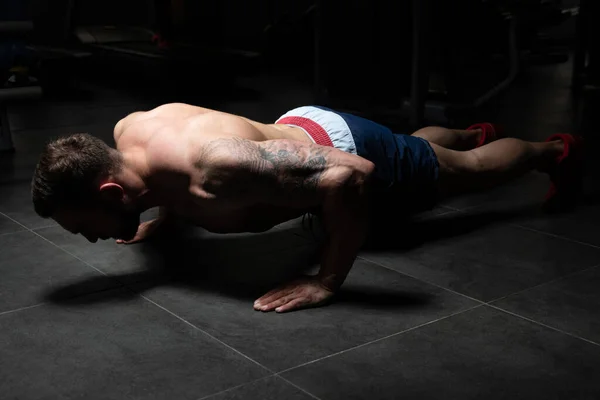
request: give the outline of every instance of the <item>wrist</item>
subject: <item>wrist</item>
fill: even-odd
[[[326,275],[318,274],[317,279],[320,285],[327,290],[331,292],[335,292],[341,287],[344,280],[340,277],[335,275]]]

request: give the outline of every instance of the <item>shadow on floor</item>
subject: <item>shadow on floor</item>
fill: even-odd
[[[132,286],[131,297],[160,286],[179,287],[208,292],[212,292],[240,299],[253,300],[279,285],[306,273],[315,272],[318,264],[323,235],[316,235],[299,245],[274,252],[270,249],[271,240],[267,237],[247,236],[228,241],[225,245],[219,240],[202,238],[194,230],[186,229],[180,237],[160,237],[137,246],[144,259],[145,270],[125,274],[94,277],[56,289],[46,294],[46,300],[53,303],[75,304],[84,305],[91,301],[102,301],[102,296],[86,297],[81,294],[91,293],[99,287]],[[373,252],[408,252],[425,244],[469,234],[497,224],[505,224],[525,216],[540,214],[540,204],[535,203],[497,211],[450,212],[423,220],[389,219],[376,225],[365,246],[366,250]],[[427,298],[421,293],[374,292],[368,289],[358,290],[356,286],[352,289],[342,289],[337,297],[337,301],[364,306],[369,305],[380,307],[402,307],[427,303]],[[582,201],[582,207],[600,203],[600,190],[591,190]],[[265,235],[290,235],[291,232],[272,230]]]
[[[182,239],[170,238],[138,245],[148,266],[146,270],[126,274],[94,277],[48,292],[45,297],[47,301],[59,304],[84,305],[91,301],[102,301],[102,296],[82,296],[86,288],[111,287],[126,285],[134,288],[131,292],[132,297],[151,289],[162,286],[189,288],[205,292],[211,292],[240,299],[253,300],[280,284],[307,272],[319,263],[320,242],[307,240],[306,244],[274,253],[261,248],[251,252],[247,251],[246,239],[241,239],[229,248],[220,250],[218,257],[203,250],[208,245],[199,237],[188,237]],[[508,212],[489,212],[474,214],[455,213],[450,217],[446,215],[419,222],[406,222],[400,232],[396,229],[397,235],[384,236],[380,233],[368,245],[369,250],[393,250],[408,251],[429,242],[463,235],[496,223],[504,222],[531,210],[530,207]],[[375,292],[367,288],[354,287],[340,291],[336,300],[357,306],[396,307],[416,306],[427,303],[427,297],[421,293]]]
[[[539,204],[527,205],[515,209],[498,211],[489,211],[453,212],[422,221],[405,220],[389,220],[382,224],[378,224],[366,245],[366,249],[373,252],[382,251],[390,251],[407,252],[428,243],[459,236],[465,235],[495,224],[508,223],[523,216],[531,214],[539,209]]]

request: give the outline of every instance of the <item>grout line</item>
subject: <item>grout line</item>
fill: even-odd
[[[34,230],[7,216],[10,219],[24,228],[25,230],[30,232],[36,236],[47,242],[61,251],[66,254],[72,257],[102,275],[110,279],[115,282],[117,286],[89,292],[74,297],[81,297],[95,294],[115,289],[121,289],[125,287],[125,283],[121,281],[117,278],[108,274],[82,259],[63,248],[40,234]],[[49,228],[52,226],[47,226],[49,227],[37,228],[35,229],[42,229]],[[46,304],[47,303],[42,303],[39,305]]]
[[[41,303],[33,305],[24,307],[22,307],[17,309],[6,311],[0,312],[0,316],[25,310],[38,307],[43,305],[46,303]]]
[[[52,227],[54,226],[50,226],[41,228],[31,229],[10,217],[6,216],[7,217],[27,230],[45,241],[51,244],[63,252],[67,254],[91,268],[101,274],[114,280],[122,286],[124,286],[124,283],[119,281],[118,279],[108,274],[82,259],[63,248],[40,234],[36,230],[39,230]]]
[[[203,397],[195,400],[206,400],[218,395],[226,393],[231,391],[245,386],[248,385],[265,380],[269,378],[277,376],[274,374],[272,374],[261,378],[255,379],[245,383],[234,386],[229,388]]]
[[[357,258],[368,262],[388,270],[411,278],[443,290],[479,303],[481,305],[486,304],[486,302],[452,290],[423,279],[417,277],[403,272],[398,271],[379,262],[374,260],[372,260],[363,256],[358,256]]]
[[[32,233],[46,241],[51,244],[65,253],[69,255],[101,274],[105,276],[115,280],[119,284],[123,285],[124,284],[114,277],[108,274],[89,263],[80,258],[53,242],[36,232],[30,229],[29,229]]]
[[[595,245],[588,243],[579,241],[568,237],[555,234],[548,232],[542,231],[522,225],[516,224],[509,224],[510,226],[525,230],[552,237],[565,240],[571,242],[590,247],[598,249],[600,249],[600,246]]]
[[[224,346],[229,349],[240,355],[249,361],[264,369],[272,374],[276,373],[245,354],[224,342],[195,325],[168,309],[145,296],[138,293],[140,297],[178,319],[188,325],[201,332],[210,338]]]
[[[284,381],[290,385],[296,388],[304,393],[309,396],[316,400],[321,400],[320,398],[307,391],[301,387],[297,385],[285,378],[277,374],[276,377],[283,380]]]
[[[537,285],[514,292],[487,302],[486,305],[492,305],[492,303],[498,302],[507,298],[527,292],[531,290],[534,290],[547,285],[553,284],[562,280],[566,280],[578,275],[599,267],[600,265],[596,265],[577,271],[563,275],[549,281],[541,283]]]
[[[576,335],[562,330],[532,319],[507,310],[499,307],[492,304],[488,304],[486,305],[497,310],[505,313],[519,318],[535,324],[552,330],[569,336],[584,341],[593,345],[600,346],[600,344],[593,341]]]
[[[279,376],[284,373],[333,357],[356,349],[382,341],[391,338],[438,322],[466,312],[471,311],[477,308],[485,306],[486,304],[482,303],[471,307],[434,320],[430,321],[424,323],[381,338],[376,339],[332,354],[307,362],[301,364],[278,372],[276,375]]]
[[[21,230],[9,232],[0,233],[0,237],[2,236],[6,236],[20,233],[25,232],[27,232],[26,228]]]
[[[531,228],[527,226],[516,223],[506,223],[507,226],[513,227],[529,231],[548,236],[560,239],[586,246],[600,249],[600,246],[570,238],[566,236],[559,235],[544,231]],[[446,206],[442,207],[448,208],[460,213],[466,213],[482,205],[478,205],[476,206],[472,206],[465,208],[461,209],[457,209],[452,207]],[[442,216],[447,213],[443,213]]]

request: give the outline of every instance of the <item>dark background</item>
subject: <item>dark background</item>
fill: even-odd
[[[598,399],[600,362],[600,226],[597,110],[599,103],[599,1],[522,0],[282,1],[0,0],[0,341],[0,399],[324,399]],[[269,124],[291,108],[316,103],[363,115],[408,134],[432,123],[459,129],[485,120],[503,125],[506,135],[538,142],[559,131],[584,135],[587,152],[585,195],[576,211],[549,216],[540,209],[549,184],[547,176],[534,172],[506,186],[440,204],[434,210],[383,230],[361,253],[335,302],[326,307],[282,315],[253,312],[252,302],[274,286],[314,266],[323,235],[317,220],[293,220],[263,234],[216,235],[197,228],[178,238],[166,238],[135,246],[120,246],[110,241],[92,244],[35,215],[30,198],[30,180],[41,149],[49,139],[74,132],[88,132],[112,144],[113,125],[130,112],[147,110],[170,101],[221,109]],[[1,21],[32,21],[28,24],[5,24]],[[157,215],[152,209],[143,218]]]

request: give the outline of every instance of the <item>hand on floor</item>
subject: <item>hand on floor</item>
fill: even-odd
[[[120,239],[116,239],[116,243],[121,244],[133,244],[145,241],[150,237],[157,231],[160,226],[162,222],[159,218],[144,222],[139,225],[138,230],[134,238],[128,241]]]
[[[322,285],[316,277],[306,277],[291,282],[269,292],[254,302],[254,309],[260,311],[270,311],[283,312],[321,305],[333,297],[333,292]]]

